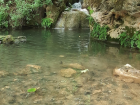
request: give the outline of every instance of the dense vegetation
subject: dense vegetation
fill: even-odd
[[[126,26],[125,28],[125,32],[124,32],[120,34],[120,38],[119,41],[120,39],[120,44],[126,47],[132,47],[132,48],[136,47],[140,49],[140,31],[136,31],[135,28],[129,27]]]
[[[38,15],[37,12],[38,8],[43,6],[44,5],[48,5],[52,4],[52,1],[50,0],[10,0],[6,2],[3,0],[1,0],[0,3],[0,28],[5,28],[9,27],[9,24],[11,24],[12,28],[21,27],[25,24],[29,24],[31,19],[35,19],[33,18]],[[43,23],[43,25],[49,25],[50,27],[50,24],[46,23],[48,24]],[[35,24],[38,25],[37,21]],[[45,18],[43,21],[44,23]],[[48,20],[50,20],[49,18]]]

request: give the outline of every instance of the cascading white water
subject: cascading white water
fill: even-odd
[[[78,3],[74,3],[72,6],[73,9],[81,9],[82,6],[80,0]]]
[[[82,3],[81,5],[82,0],[78,0],[80,1],[78,3],[74,3],[72,6],[72,10],[75,9],[77,9],[87,14],[88,16],[89,14],[87,10],[88,9],[82,9]]]

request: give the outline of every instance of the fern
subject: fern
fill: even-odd
[[[93,37],[98,39],[101,40],[106,40],[107,38],[107,33],[108,27],[106,26],[101,27],[98,23],[95,22],[93,26],[93,30],[91,32],[91,36],[93,36]]]
[[[120,34],[120,38],[119,41],[120,39],[120,44],[124,46],[124,47],[128,47],[135,48],[136,47],[140,49],[140,31],[135,31],[135,29],[134,28],[126,27],[125,28],[125,32],[124,32]]]
[[[53,19],[49,18],[43,18],[42,21],[41,25],[44,27],[46,27],[50,28],[51,24],[53,23]]]

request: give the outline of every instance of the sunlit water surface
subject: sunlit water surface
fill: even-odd
[[[0,45],[0,105],[57,105],[140,105],[140,85],[133,83],[126,83],[123,81],[121,81],[112,75],[113,69],[116,67],[124,65],[128,63],[129,64],[138,69],[140,69],[140,55],[139,51],[132,50],[114,45],[110,45],[105,43],[90,40],[89,34],[89,30],[85,29],[81,30],[65,30],[61,29],[55,30],[49,30],[32,29],[28,30],[18,30],[6,32],[1,32],[0,34],[10,34],[14,36],[27,36],[27,42],[16,45]],[[77,63],[83,66],[84,68],[90,70],[85,73],[81,74],[78,73],[68,78],[62,76],[60,72],[61,69],[68,69],[62,65],[68,65],[73,63]],[[37,88],[37,92],[29,93],[26,91],[31,88]],[[29,68],[28,65],[33,65],[38,68]]]

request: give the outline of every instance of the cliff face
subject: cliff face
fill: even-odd
[[[136,30],[140,30],[140,0],[83,0],[83,3],[82,8],[88,8],[90,6],[94,11],[91,16],[93,17],[95,21],[99,23],[101,26],[106,25],[111,29],[108,33],[113,38],[118,38],[119,34],[122,32],[124,27],[127,26],[135,28]]]

